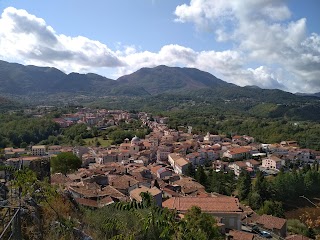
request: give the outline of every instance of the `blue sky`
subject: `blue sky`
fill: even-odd
[[[0,59],[25,64],[56,67],[68,73],[73,71],[98,73],[114,79],[124,74],[128,74],[142,67],[152,67],[162,64],[170,66],[195,67],[209,72],[226,81],[241,85],[257,85],[264,88],[278,88],[293,92],[320,92],[320,19],[319,15],[320,1],[316,0],[303,1],[299,0],[184,0],[95,0],[91,1],[77,0],[49,0],[45,1],[35,0],[0,0]]]

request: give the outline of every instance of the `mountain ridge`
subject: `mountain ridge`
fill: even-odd
[[[141,97],[155,96],[166,93],[203,98],[212,100],[217,99],[232,100],[236,99],[239,101],[252,102],[256,101],[260,102],[287,103],[303,101],[304,102],[312,101],[313,97],[307,96],[299,96],[277,89],[264,89],[253,86],[242,87],[224,81],[207,72],[194,68],[169,67],[164,65],[157,66],[152,68],[142,68],[130,74],[119,77],[116,81],[93,73],[82,74],[74,72],[67,74],[55,68],[49,67],[39,67],[31,65],[27,66],[20,64],[0,61],[0,94],[6,96],[18,97],[25,96],[29,97],[41,95],[41,97],[45,96],[66,95],[74,96],[79,94],[90,97],[120,96]]]

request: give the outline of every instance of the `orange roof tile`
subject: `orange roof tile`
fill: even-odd
[[[229,233],[230,236],[231,234],[233,240],[253,240],[255,235],[251,233],[235,230],[230,230]]]
[[[258,218],[256,222],[259,224],[263,225],[265,228],[270,229],[279,229],[279,230],[286,224],[287,220],[285,219],[276,217],[269,215],[264,214]]]
[[[173,197],[163,202],[163,207],[166,207],[170,209],[175,209],[179,211],[186,211],[192,207],[193,206],[197,206],[201,208],[203,212],[212,212],[210,213],[219,212],[240,212],[242,211],[239,206],[239,202],[238,199],[231,197]]]

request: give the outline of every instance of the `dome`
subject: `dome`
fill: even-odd
[[[140,138],[136,136],[132,138],[131,142],[139,142],[140,140]]]

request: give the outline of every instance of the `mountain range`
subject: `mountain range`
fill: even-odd
[[[277,95],[293,100],[296,96],[293,94],[278,90],[267,90],[254,86],[241,87],[221,80],[209,73],[193,68],[167,67],[163,65],[152,68],[143,68],[131,74],[123,76],[115,80],[110,79],[93,73],[84,74],[74,73],[67,74],[55,68],[49,67],[26,66],[19,64],[0,61],[0,94],[4,95],[21,96],[40,94],[44,94],[48,95],[60,93],[67,93],[100,96],[141,96],[154,95],[166,93],[175,93],[195,92],[199,90],[203,90],[215,92],[218,91],[222,96],[231,91],[231,95],[241,96],[243,97],[255,95],[254,91],[268,95],[274,95],[275,91]]]
[[[315,95],[309,96],[294,94],[276,89],[262,89],[256,86],[250,86],[242,87],[229,83],[217,78],[209,73],[193,68],[168,67],[163,65],[152,68],[143,68],[131,74],[123,76],[115,80],[91,73],[85,74],[73,73],[67,74],[55,68],[47,67],[26,66],[19,64],[0,61],[0,96],[26,101],[28,103],[48,103],[59,100],[85,98],[91,100],[111,98],[113,99],[122,97],[134,99],[136,101],[134,106],[141,106],[143,101],[145,106],[152,104],[157,105],[158,100],[163,102],[168,101],[162,106],[168,106],[167,109],[171,106],[179,107],[179,103],[185,103],[191,100],[193,105],[206,103],[211,104],[222,104],[233,103],[231,105],[244,111],[254,111],[260,113],[262,109],[266,109],[279,112],[284,113],[288,111],[300,112],[319,110],[319,98]]]

